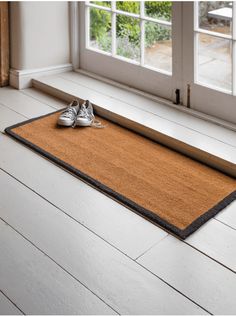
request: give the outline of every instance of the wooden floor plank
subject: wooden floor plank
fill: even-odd
[[[13,299],[16,304],[27,314],[114,314],[114,311],[72,277],[64,271],[46,256],[39,251],[11,228],[0,220],[0,249],[1,253],[0,268],[0,273],[1,287],[6,294]]]
[[[22,315],[22,314],[18,308],[4,295],[3,294],[0,289],[0,315]]]
[[[68,104],[68,103],[54,97],[44,93],[34,88],[26,88],[28,89],[21,90],[20,93],[21,93],[33,98],[33,99],[38,100],[38,101],[56,109],[61,109],[67,106]]]
[[[18,123],[27,119],[27,118],[20,114],[19,114],[12,110],[0,104],[0,131],[3,132],[5,128],[11,125]]]
[[[14,111],[25,116],[26,117],[30,118],[35,117],[46,114],[50,112],[53,112],[54,110],[53,108],[34,99],[33,98],[23,94],[16,90],[10,87],[5,87],[7,88],[2,88],[0,94],[0,103],[5,106],[8,107]]]
[[[216,216],[216,219],[229,226],[236,230],[236,201],[235,201],[232,203]]]
[[[236,302],[235,298],[236,288],[236,274],[190,247],[186,244],[171,236],[168,236],[145,254],[137,260],[139,263],[144,266],[158,276],[166,280],[199,304],[204,307],[210,312],[214,314],[235,314],[236,310]]]
[[[0,211],[1,217],[23,235],[66,270],[80,281],[94,293],[100,297],[121,314],[203,314],[203,310],[127,257],[109,245],[92,233],[38,196],[5,173],[0,171],[0,184],[3,189]],[[45,301],[46,312],[57,310],[59,302],[48,294],[56,295],[62,289],[58,287],[63,283],[68,299],[75,294],[60,278],[54,265],[50,267],[48,262],[44,264],[42,259],[27,245],[23,245],[23,241],[18,240],[9,229],[1,225],[0,234],[2,245],[1,255],[4,259],[0,270],[3,275],[3,285],[8,291],[10,296],[14,298],[15,302],[19,303],[31,292],[30,297],[36,293],[35,289],[30,286],[39,283],[37,290],[42,293],[41,302],[35,301],[28,308],[24,307],[27,312],[43,313],[36,308]],[[60,284],[55,286],[55,291],[45,290],[46,285],[55,282]],[[72,301],[70,306],[75,308],[76,304]],[[40,263],[35,268],[36,261]],[[23,270],[23,263],[27,264]],[[13,273],[14,268],[19,271]],[[20,284],[23,289],[19,291]],[[15,283],[19,284],[17,289]]]
[[[204,225],[197,231],[186,239],[186,242],[209,256],[219,262],[236,272],[236,230],[232,229],[227,226],[216,220],[212,219],[205,225]]]

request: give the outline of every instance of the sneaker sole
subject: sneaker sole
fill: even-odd
[[[91,123],[93,122],[76,122],[76,126],[80,126],[85,127],[91,126]]]
[[[71,123],[71,122],[58,121],[57,124],[61,126],[71,127],[72,126],[74,122]]]

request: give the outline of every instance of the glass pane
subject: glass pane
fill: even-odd
[[[145,46],[144,63],[149,66],[170,72],[172,71],[172,49],[171,28],[169,27],[163,26],[157,23],[149,22],[145,22]]]
[[[149,17],[155,18],[160,20],[171,21],[172,9],[172,3],[170,0],[169,2],[165,1],[145,1],[145,15]]]
[[[200,1],[199,4],[199,27],[206,30],[225,34],[231,34],[232,30],[232,2],[228,1]]]
[[[231,83],[232,81],[232,42],[229,40],[203,34],[198,34],[198,67],[197,71],[198,75],[198,82],[225,89],[231,91],[232,87]]]
[[[106,52],[111,52],[111,47],[112,43],[111,36],[111,13],[110,13],[106,11],[95,8],[90,8],[90,44],[89,42],[90,47],[96,48],[102,50]]]
[[[119,10],[132,13],[139,14],[140,12],[140,2],[136,1],[117,1],[116,4],[116,9]]]
[[[117,21],[116,25],[116,29],[117,55],[119,55],[133,60],[140,61],[140,20],[122,15],[117,15],[116,21]]]
[[[111,5],[111,1],[90,1],[90,3],[95,4],[100,6],[109,7],[110,9]]]

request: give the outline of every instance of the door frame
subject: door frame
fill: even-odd
[[[197,47],[195,30],[197,14],[195,13],[196,7],[195,2],[189,2],[183,2],[183,16],[185,17],[183,20],[183,91],[183,103],[186,107],[188,103],[188,85],[190,85],[190,107],[195,110],[232,123],[236,124],[236,96],[231,94],[225,93],[203,85],[203,84],[196,83],[196,51]],[[234,16],[235,14],[236,4],[234,1]],[[235,39],[236,34],[232,35]],[[234,59],[234,65],[236,62]],[[235,27],[234,32],[235,34]]]

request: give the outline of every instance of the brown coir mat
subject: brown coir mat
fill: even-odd
[[[88,183],[146,218],[168,230],[181,238],[185,238],[234,200],[236,199],[236,180],[222,173],[189,158],[109,121],[99,118],[105,126],[102,130],[90,127],[84,128],[79,127],[71,128],[57,127],[57,119],[60,113],[56,112],[51,114],[15,125],[6,129],[6,133],[10,135],[77,176]]]

